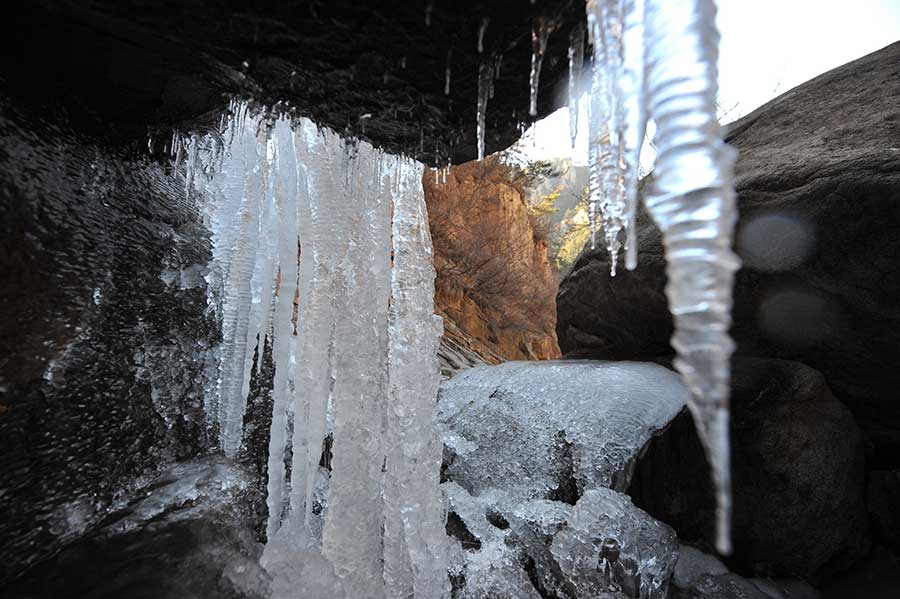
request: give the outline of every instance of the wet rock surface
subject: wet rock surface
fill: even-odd
[[[123,597],[149,599],[186,598],[258,599],[267,596],[269,580],[258,561],[263,547],[256,542],[252,528],[254,505],[260,501],[247,473],[238,467],[214,459],[177,464],[112,511],[91,531],[67,546],[51,559],[40,564],[10,585],[0,588],[0,594],[11,599],[43,599],[51,597],[119,599]]]
[[[731,438],[734,499],[733,530],[735,553],[726,561],[734,571],[747,576],[772,576],[829,577],[848,568],[868,553],[872,536],[865,504],[864,440],[848,409],[833,397],[821,374],[801,364],[782,360],[737,358],[733,361]],[[683,411],[662,434],[652,440],[637,464],[629,491],[638,506],[674,527],[682,540],[707,542],[713,538],[713,497],[704,455],[689,415]]]
[[[900,344],[900,273],[895,256],[900,254],[900,220],[897,216],[897,191],[900,187],[900,111],[895,100],[900,91],[900,42],[822,75],[786,93],[726,128],[726,140],[739,151],[735,171],[740,216],[735,247],[744,262],[734,287],[733,331],[739,355],[797,360],[822,372],[835,395],[848,406],[873,444],[872,463],[896,468],[900,454],[900,402],[895,391],[900,383],[900,363],[896,349]],[[665,267],[660,234],[644,214],[639,224],[639,267],[610,277],[606,249],[585,249],[559,287],[557,331],[561,350],[567,357],[607,359],[651,359],[673,353],[668,344],[672,329],[664,295]]]
[[[178,180],[159,164],[79,135],[66,125],[18,109],[0,95],[0,404],[0,492],[5,511],[0,526],[0,583],[51,554],[95,524],[121,494],[130,492],[173,462],[199,456],[212,448],[214,432],[206,426],[204,395],[210,347],[218,341],[218,328],[206,309],[205,265],[210,253],[208,234]]]
[[[448,2],[439,0],[391,3],[348,0],[297,2],[226,2],[219,0],[168,2],[44,0],[19,4],[3,19],[1,41],[7,59],[2,68],[8,85],[30,103],[61,105],[86,130],[146,147],[148,129],[158,132],[160,149],[174,128],[186,129],[219,124],[216,112],[227,106],[226,94],[241,93],[272,107],[276,102],[335,130],[353,133],[394,154],[404,153],[429,163],[464,162],[476,157],[475,128],[479,64],[502,63],[493,98],[488,102],[486,148],[489,153],[509,146],[520,135],[519,123],[531,121],[528,111],[533,26],[542,21],[552,26],[541,73],[538,106],[541,117],[559,106],[567,75],[567,54],[571,27],[585,18],[583,0],[556,0],[530,3],[517,0]],[[486,21],[481,52],[478,47],[478,31]],[[450,84],[445,94],[445,76],[449,62]]]

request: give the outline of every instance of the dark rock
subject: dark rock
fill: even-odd
[[[210,257],[209,236],[192,202],[186,201],[183,184],[157,163],[97,143],[58,123],[41,120],[14,108],[0,95],[0,456],[0,494],[4,512],[0,524],[0,584],[55,552],[83,529],[69,530],[73,518],[92,526],[122,493],[132,491],[175,461],[200,456],[215,446],[215,431],[209,428],[204,410],[204,382],[208,380],[208,349],[219,340],[219,328],[208,310],[204,268]]]
[[[874,532],[878,542],[893,551],[895,555],[900,556],[900,470],[892,471],[876,471],[869,473],[869,479],[867,489],[867,504],[872,519]]]
[[[900,265],[896,259],[900,252],[900,152],[897,141],[900,137],[900,42],[818,77],[782,95],[726,128],[726,140],[737,149],[736,179],[740,216],[735,246],[744,263],[736,278],[733,334],[739,355],[782,358],[803,362],[822,372],[835,395],[848,405],[875,446],[872,461],[896,468],[900,459],[900,353]],[[659,233],[645,215],[640,225],[639,267],[611,278],[606,250],[583,251],[561,284],[558,296],[558,339],[565,356],[604,359],[651,359],[672,353],[668,343],[672,329],[663,291],[665,281],[663,252]]]
[[[673,594],[673,599],[774,599],[769,595],[763,592],[751,582],[733,573],[715,575],[702,574],[689,589],[676,589]]]
[[[247,475],[241,470],[222,462],[199,461],[177,465],[137,493],[129,504],[106,517],[100,525],[72,543],[51,559],[38,565],[10,586],[0,588],[0,595],[12,599],[46,599],[52,597],[107,599],[168,599],[174,597],[186,599],[251,599],[267,597],[269,578],[258,562],[262,547],[255,542],[252,524],[255,503],[259,501]]]
[[[819,372],[790,361],[740,358],[734,360],[732,387],[732,473],[734,489],[733,537],[735,549],[727,564],[740,575],[820,577],[845,569],[869,552],[870,534],[864,499],[864,462],[862,437],[848,409],[833,397]],[[639,507],[675,528],[681,539],[711,546],[714,504],[705,458],[689,414],[683,411],[662,434],[652,441],[638,462],[629,492]]]
[[[519,124],[533,120],[528,114],[532,27],[541,19],[556,24],[547,44],[540,80],[538,114],[546,115],[559,106],[568,71],[567,55],[571,26],[584,20],[584,0],[545,0],[541,2],[467,0],[460,1],[370,2],[343,0],[300,2],[226,2],[219,0],[181,2],[40,0],[15,4],[0,23],[0,43],[4,57],[0,77],[24,102],[62,109],[86,131],[146,148],[148,130],[159,132],[159,147],[170,138],[172,128],[189,129],[218,123],[217,112],[227,106],[227,94],[242,94],[270,107],[278,103],[331,128],[356,134],[394,153],[405,153],[431,163],[462,162],[476,158],[476,107],[479,64],[502,56],[502,69],[487,110],[486,150],[490,153],[509,146],[520,134]],[[482,19],[490,19],[484,35],[484,53],[478,53],[477,36]],[[450,94],[443,93],[448,58],[451,65]]]
[[[900,561],[884,547],[876,546],[863,562],[823,586],[825,599],[896,599],[900,594]]]

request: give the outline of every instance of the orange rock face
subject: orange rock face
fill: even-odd
[[[450,169],[446,176],[439,172],[436,184],[434,170],[426,170],[423,183],[435,250],[436,286],[436,311],[444,318],[445,336],[474,350],[490,363],[506,360],[536,360],[560,357],[555,330],[556,315],[555,300],[557,281],[548,259],[547,244],[531,216],[522,191],[523,179],[517,171],[490,157],[480,162],[470,162]]]

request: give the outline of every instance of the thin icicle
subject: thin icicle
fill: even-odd
[[[444,95],[449,96],[450,94],[451,74],[451,70],[452,48],[448,50],[447,55],[445,69]]]
[[[477,50],[479,54],[483,53],[484,49],[483,43],[484,35],[488,26],[490,21],[490,17],[484,16],[481,21],[478,29],[477,46]]]
[[[549,35],[552,28],[549,22],[543,18],[539,18],[532,30],[531,41],[532,39],[532,54],[531,67],[529,79],[530,93],[529,114],[532,116],[537,116],[538,112],[537,106],[540,74],[543,60]]]
[[[485,125],[486,113],[489,96],[489,89],[492,83],[492,69],[487,66],[484,62],[480,62],[478,70],[478,88],[476,118],[477,146],[478,161],[483,160],[485,149]]]
[[[594,63],[592,87],[591,116],[591,181],[590,199],[592,207],[592,244],[596,243],[597,217],[601,218],[607,249],[610,255],[611,276],[615,276],[618,256],[621,246],[620,234],[625,228],[626,209],[625,202],[625,181],[624,170],[627,166],[624,144],[624,104],[618,82],[623,72],[623,50],[624,10],[622,0],[598,0],[588,2],[588,26],[594,49],[593,59]]]
[[[584,26],[579,23],[572,31],[568,53],[569,69],[568,92],[568,105],[570,133],[572,149],[575,145],[578,129],[578,103],[579,99],[578,86],[581,80],[584,54]]]

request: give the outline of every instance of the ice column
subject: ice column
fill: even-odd
[[[434,271],[432,246],[421,182],[421,166],[407,163],[399,165],[399,188],[395,196],[393,221],[394,267],[391,278],[391,305],[389,315],[389,376],[384,497],[385,505],[385,580],[388,599],[443,597],[449,596],[449,580],[447,576],[448,544],[441,524],[444,520],[443,503],[438,485],[443,445],[434,426],[437,406],[435,400],[440,380],[436,355],[443,329],[442,319],[434,314]]]
[[[716,114],[718,32],[715,27],[715,8],[712,0],[669,2],[662,0],[589,0],[587,7],[588,24],[594,46],[590,135],[590,204],[593,224],[599,211],[614,272],[622,229],[627,231],[626,267],[633,268],[636,262],[635,221],[639,153],[647,121],[651,118],[657,123],[656,143],[658,151],[652,186],[644,196],[645,205],[662,232],[667,259],[668,282],[666,292],[676,325],[672,343],[677,353],[675,364],[692,393],[691,410],[710,460],[717,497],[717,546],[724,554],[730,551],[730,484],[728,430],[729,359],[734,346],[729,336],[732,281],[739,262],[730,249],[737,212],[731,176],[735,153],[722,142]]]
[[[364,143],[352,143],[304,118],[248,117],[246,106],[235,104],[222,132],[186,143],[178,137],[178,148],[187,147],[187,193],[197,197],[212,233],[214,258],[210,270],[210,302],[222,325],[218,383],[212,388],[223,448],[232,457],[240,448],[253,351],[269,335],[274,360],[273,411],[268,460],[268,544],[262,560],[273,576],[274,599],[300,594],[332,599],[444,598],[449,596],[443,501],[438,481],[442,446],[433,425],[439,376],[436,352],[441,332],[440,319],[434,316],[432,251],[422,188],[423,165],[410,159],[387,155]],[[323,471],[319,466],[326,435],[332,434],[331,473],[323,527],[316,528],[312,511],[315,486]]]

